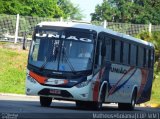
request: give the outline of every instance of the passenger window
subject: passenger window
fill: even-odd
[[[136,64],[136,57],[137,49],[135,45],[131,45],[131,49],[130,58],[130,64],[133,66],[137,65]]]
[[[129,48],[129,44],[124,42],[124,46],[123,51],[124,55],[123,53],[123,62],[124,64],[128,64],[128,56]]]
[[[120,63],[120,54],[121,42],[119,40],[115,40],[115,62]]]
[[[139,67],[143,67],[143,63],[144,55],[144,49],[141,47],[139,47],[138,50],[138,65]]]
[[[105,38],[106,48],[106,60],[109,61],[111,60],[111,47],[112,45],[111,38],[110,38],[106,36]]]
[[[128,55],[128,64],[130,64],[131,54],[131,44],[129,44]]]
[[[100,51],[101,47],[101,39],[98,39],[96,51],[96,55],[95,59],[96,57],[95,62],[96,66],[98,66],[100,64],[101,58],[100,60],[101,57],[100,56],[101,52],[100,54],[101,49]],[[96,68],[97,68],[98,67],[96,67]]]
[[[115,41],[116,40],[112,39],[112,45],[111,56],[111,60],[114,61],[115,61]]]
[[[151,68],[153,68],[154,64],[154,52],[155,51],[151,50],[151,58],[150,56],[151,60]]]
[[[148,49],[146,49],[146,67],[148,67],[148,58],[149,52],[148,54]]]
[[[154,64],[154,51],[153,50],[149,50],[148,53],[148,66],[149,68],[153,68]]]
[[[146,67],[146,49],[144,47],[143,51],[144,49],[143,61],[143,67]]]
[[[138,48],[140,47],[136,46],[136,66],[138,66],[138,56],[139,52],[138,54]]]
[[[102,47],[101,49],[102,45],[102,41],[104,37],[103,34],[100,33],[98,37],[97,45],[96,50],[95,63],[95,72],[97,72],[101,65],[102,61],[101,51]]]
[[[151,50],[149,50],[148,55],[148,66],[150,69],[151,65]]]
[[[120,63],[124,63],[123,60],[123,53],[124,55],[123,50],[124,45],[122,41],[121,40],[121,44],[120,53]]]

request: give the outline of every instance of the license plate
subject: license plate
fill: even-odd
[[[61,94],[61,90],[59,90],[51,89],[50,92],[52,94]]]

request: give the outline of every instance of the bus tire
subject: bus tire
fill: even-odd
[[[100,95],[100,98],[98,102],[96,102],[95,107],[96,105],[95,109],[98,110],[102,110],[102,107],[104,100],[103,90]]]
[[[102,110],[102,104],[104,104],[100,101],[96,102],[94,102],[93,105],[93,109],[96,110],[100,110],[98,111]]]
[[[52,102],[52,98],[50,97],[46,97],[40,96],[40,103],[42,107],[49,107],[50,106]]]
[[[132,95],[131,102],[129,103],[118,103],[118,108],[121,110],[131,110],[129,111],[134,110],[136,102],[136,93],[135,89]]]
[[[92,109],[94,104],[92,103],[94,102],[86,101],[76,101],[76,107],[80,109]]]
[[[102,103],[100,102],[84,101],[76,101],[76,106],[78,109],[82,109],[93,110],[101,110],[102,108]]]
[[[76,107],[78,108],[82,108],[83,106],[83,105],[82,101],[76,101]]]
[[[104,101],[105,101],[105,96],[106,90],[105,92],[105,87],[103,87],[103,89],[100,94],[99,100],[97,101],[76,101],[76,107],[81,109],[85,108],[91,110],[89,109],[98,110],[102,110],[102,106]]]
[[[103,87],[102,92],[101,90],[99,101],[95,102],[93,102],[93,109],[98,110],[102,110],[102,107],[105,100],[105,95],[106,91],[104,90],[107,88]]]

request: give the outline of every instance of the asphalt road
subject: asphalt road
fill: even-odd
[[[8,95],[4,95],[0,94],[0,118],[5,119],[17,119],[22,118],[27,119],[31,118],[42,119],[44,118],[49,119],[53,118],[58,119],[63,118],[67,119],[74,118],[72,119],[91,118],[117,118],[125,118],[126,114],[128,114],[132,117],[131,118],[137,119],[138,118],[144,119],[149,116],[150,119],[150,115],[147,114],[149,114],[155,118],[159,118],[160,108],[142,107],[136,106],[135,110],[133,111],[119,111],[116,104],[104,104],[103,107],[102,111],[87,110],[77,109],[74,102],[71,102],[54,100],[53,99],[51,107],[41,107],[39,103],[39,98],[37,97],[23,96]]]

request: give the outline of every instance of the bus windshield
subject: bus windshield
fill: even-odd
[[[83,32],[86,30],[82,29],[65,29],[61,30],[53,29],[42,29],[42,28],[35,31],[33,39],[29,56],[29,64],[30,64],[37,67],[41,69],[44,69],[56,71],[65,71],[70,72],[83,71],[87,71],[92,69],[94,45],[94,37],[95,37],[93,33],[88,31],[89,32]]]

